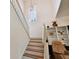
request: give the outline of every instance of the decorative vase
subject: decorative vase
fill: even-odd
[[[55,20],[52,24],[53,27],[57,27],[58,25]]]

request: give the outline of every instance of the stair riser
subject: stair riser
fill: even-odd
[[[43,48],[44,46],[43,45],[39,46],[33,45],[27,45],[30,46],[39,47]]]
[[[44,59],[44,57],[36,56],[28,54],[24,54],[23,56],[24,56],[36,59]]]
[[[31,51],[25,51],[25,53],[37,56],[43,56],[44,53],[37,52]]]
[[[29,42],[36,43],[42,43],[42,41],[31,41]]]
[[[25,49],[28,51],[33,51],[37,52],[44,53],[44,50],[40,50],[30,49]]]
[[[31,45],[42,46],[44,44],[40,43],[31,43],[30,41],[29,45]]]
[[[45,49],[41,49],[33,48],[28,48],[26,49],[34,50],[43,51]]]
[[[31,49],[35,50],[33,49],[38,50],[44,50],[44,48],[42,47],[40,47],[28,46],[27,49]]]

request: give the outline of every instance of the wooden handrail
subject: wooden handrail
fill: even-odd
[[[22,10],[18,1],[19,0],[16,0],[16,1],[21,12],[25,21],[28,27],[28,25],[26,19]]]

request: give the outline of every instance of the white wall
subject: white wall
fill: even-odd
[[[58,26],[65,26],[69,25],[69,16],[64,16],[56,19],[57,21]]]
[[[64,26],[69,25],[69,0],[61,0],[61,3],[57,14],[56,17],[57,22],[59,26]]]
[[[10,3],[11,7],[10,5],[10,12],[11,10],[10,15],[10,22],[11,20],[10,24],[11,22],[10,29],[10,33],[11,37],[10,35],[11,39],[10,37],[11,41],[10,45],[11,51],[11,58],[9,59],[21,59],[23,55],[24,51],[28,44],[30,39],[29,38],[24,29],[20,21],[19,20],[19,19],[16,14],[11,4]]]
[[[41,38],[42,36],[42,25],[45,24],[50,25],[51,21],[54,20],[57,12],[58,6],[59,8],[60,0],[32,0],[34,2],[32,2],[35,6],[36,4],[37,14],[37,22],[33,23],[29,23],[30,25],[29,24],[30,28],[30,35],[33,39],[33,37],[36,37],[39,38],[37,37]],[[24,5],[25,10],[25,15],[28,16],[28,10],[30,6],[31,0],[25,0],[24,0],[25,4],[24,2],[25,6]]]
[[[56,16],[56,18],[64,17],[65,16],[69,16],[69,0],[61,0],[61,2],[58,12]]]
[[[52,0],[52,6],[54,13],[53,11],[54,17],[56,17],[59,7],[61,3],[61,0]]]

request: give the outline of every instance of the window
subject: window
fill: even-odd
[[[35,6],[31,6],[29,10],[29,21],[32,22],[36,22],[37,18],[36,7]]]

